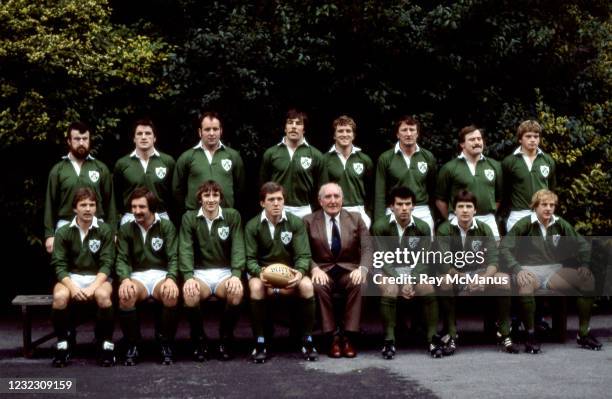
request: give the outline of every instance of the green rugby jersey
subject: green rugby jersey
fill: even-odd
[[[131,212],[131,205],[128,198],[135,188],[143,186],[155,194],[159,201],[159,205],[158,212],[168,211],[172,203],[172,180],[175,164],[175,160],[169,155],[155,150],[153,155],[150,157],[145,171],[135,151],[121,158],[116,162],[113,173],[114,187],[116,194],[118,206],[117,207],[121,214]]]
[[[569,223],[561,217],[553,216],[554,223],[550,224],[546,229],[546,238],[543,237],[539,222],[535,213],[534,213],[519,220],[502,240],[500,246],[501,255],[504,263],[504,269],[512,273],[517,273],[522,270],[522,265],[541,265],[562,263],[567,266],[573,266],[567,262],[573,262],[573,265],[590,267],[590,247],[587,241],[575,231]]]
[[[245,267],[245,256],[244,237],[240,214],[235,209],[227,208],[220,208],[218,217],[212,223],[210,233],[204,214],[201,209],[186,212],[183,216],[179,236],[179,262],[181,274],[185,280],[193,277],[194,268],[230,268],[233,276],[240,278]]]
[[[200,141],[196,146],[184,152],[177,160],[172,182],[174,196],[179,207],[183,207],[187,210],[197,210],[199,205],[195,197],[198,187],[207,180],[213,180],[220,184],[223,189],[224,199],[221,206],[226,207],[234,207],[236,202],[236,196],[244,190],[245,182],[245,171],[243,162],[238,152],[222,144],[215,152],[212,158],[212,164],[208,160]]]
[[[120,281],[130,277],[131,273],[152,269],[167,270],[166,277],[176,281],[178,268],[177,259],[177,242],[176,231],[172,222],[161,218],[155,213],[155,221],[146,233],[144,241],[141,229],[136,221],[127,222],[119,228],[117,239],[117,258],[115,263],[116,271]]]
[[[260,183],[262,184],[269,181],[273,181],[283,186],[285,190],[285,204],[289,206],[300,206],[311,205],[316,208],[318,203],[316,199],[319,186],[319,180],[321,175],[322,157],[321,152],[314,147],[310,145],[305,141],[296,148],[292,158],[291,159],[284,138],[282,142],[267,149],[264,154],[260,171]]]
[[[54,236],[56,224],[60,219],[67,220],[72,220],[74,216],[72,202],[74,194],[81,187],[90,187],[96,194],[97,199],[96,216],[114,228],[117,221],[116,208],[114,200],[112,177],[109,170],[104,163],[94,158],[90,155],[84,160],[78,176],[68,156],[64,156],[61,161],[54,165],[49,174],[46,194],[44,218],[44,231],[45,238]]]
[[[491,229],[486,223],[478,221],[474,218],[470,227],[466,235],[465,242],[462,243],[461,233],[457,218],[456,220],[443,222],[437,229],[436,240],[437,249],[442,253],[443,257],[445,252],[459,253],[476,252],[482,251],[484,262],[480,264],[475,258],[473,262],[468,262],[462,267],[449,263],[440,265],[440,271],[444,273],[448,272],[451,267],[456,267],[459,272],[471,271],[490,266],[495,266],[499,269],[499,252],[495,238]]]
[[[374,171],[373,162],[369,156],[362,152],[360,148],[353,146],[352,151],[347,160],[344,166],[341,160],[334,144],[329,152],[323,155],[320,185],[330,182],[335,182],[342,188],[343,194],[343,206],[364,206],[369,210],[371,203],[371,194],[373,187],[373,177]]]
[[[530,209],[530,205],[531,199],[534,193],[541,189],[555,190],[556,186],[556,166],[554,161],[551,156],[538,149],[537,153],[530,172],[519,148],[511,154],[507,156],[502,162],[502,168],[504,179],[504,196],[505,200],[510,202],[511,210],[517,211]]]
[[[400,244],[396,218],[394,214],[382,217],[375,222],[372,227],[372,234],[377,241],[377,246],[376,251],[387,251],[394,252],[398,248],[407,248],[411,251],[428,251],[431,246],[431,231],[428,224],[419,218],[412,216],[412,219],[405,229]],[[385,263],[382,268],[383,272],[387,275],[395,277],[399,277],[399,273],[395,269],[394,265]],[[418,263],[414,268],[417,273],[425,273],[430,268],[422,263]],[[396,242],[391,243],[388,237],[398,237]],[[378,238],[387,236],[384,240]]]
[[[386,194],[393,188],[397,186],[405,186],[411,189],[415,193],[416,199],[416,205],[428,205],[429,201],[429,192],[433,192],[435,186],[436,170],[436,161],[432,153],[427,150],[417,146],[417,151],[412,155],[409,169],[407,166],[398,143],[396,143],[395,148],[385,151],[379,158],[377,164],[375,190],[375,219],[378,219],[385,215],[386,203]]]
[[[437,180],[436,193],[436,198],[447,203],[449,207],[449,212],[453,210],[452,205],[454,198],[458,191],[465,189],[469,191],[475,195],[477,200],[477,215],[493,214],[497,211],[496,203],[501,200],[502,192],[503,188],[501,166],[499,162],[489,157],[481,156],[480,160],[476,163],[475,175],[472,175],[467,162],[463,153],[460,156],[448,162],[440,169]]]
[[[108,277],[111,273],[115,258],[114,234],[109,224],[100,222],[94,217],[89,230],[81,243],[80,231],[75,217],[70,224],[65,225],[56,231],[51,261],[51,265],[54,267],[58,282],[60,282],[71,273],[87,275],[95,275],[99,273],[105,273]]]
[[[265,210],[261,214],[256,216],[247,223],[245,231],[246,265],[249,275],[254,276],[259,276],[262,267],[275,263],[282,263],[297,270],[306,276],[310,266],[311,254],[308,237],[304,223],[300,218],[290,213],[284,213],[280,222],[275,226],[274,237],[271,237],[268,223],[265,218]]]

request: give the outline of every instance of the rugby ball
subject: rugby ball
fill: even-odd
[[[287,286],[289,281],[294,277],[294,273],[291,268],[286,265],[278,263],[274,263],[262,269],[262,277],[268,281],[273,287],[279,288],[283,288]]]

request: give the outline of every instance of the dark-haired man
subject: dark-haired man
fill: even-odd
[[[137,364],[139,355],[138,346],[141,340],[140,327],[138,319],[136,304],[151,297],[162,303],[161,327],[157,337],[160,345],[161,363],[167,365],[173,363],[172,343],[176,329],[177,319],[177,305],[179,290],[176,281],[178,272],[176,231],[172,223],[166,219],[162,219],[156,211],[157,201],[155,194],[144,187],[139,187],[132,192],[129,199],[134,220],[121,226],[118,233],[116,268],[120,283],[119,292],[120,323],[128,348],[125,354],[124,364],[130,366]]]
[[[97,198],[95,193],[91,188],[83,187],[75,190],[72,202],[74,217],[70,223],[59,228],[56,232],[51,264],[55,270],[57,281],[53,289],[52,322],[58,340],[53,361],[54,367],[64,367],[69,360],[74,342],[74,326],[71,325],[68,304],[73,303],[81,303],[95,300],[98,307],[96,319],[95,337],[98,344],[101,365],[110,366],[115,364],[114,346],[112,336],[114,327],[113,310],[111,299],[112,287],[108,278],[112,271],[115,252],[112,229],[109,225],[101,222],[96,218]]]
[[[316,196],[316,191],[319,185],[321,170],[322,154],[305,140],[304,136],[308,126],[308,119],[306,113],[295,109],[291,109],[286,113],[285,124],[285,135],[280,143],[267,149],[264,153],[260,171],[260,184],[270,181],[278,183],[285,189],[286,197],[284,210],[302,218],[312,212],[312,207],[317,205]]]
[[[396,353],[395,340],[395,335],[397,300],[399,296],[409,300],[416,296],[419,297],[426,326],[426,337],[429,354],[434,358],[442,358],[442,350],[437,336],[438,312],[438,303],[435,296],[435,289],[430,283],[421,281],[421,276],[430,276],[434,275],[433,269],[423,261],[416,264],[393,264],[385,263],[382,267],[382,271],[374,280],[381,290],[380,308],[384,332],[384,339],[382,355],[386,359],[393,359]],[[384,216],[375,222],[372,228],[372,232],[378,242],[377,251],[394,252],[398,249],[407,249],[412,252],[427,251],[431,245],[431,232],[427,223],[412,214],[416,195],[408,188],[403,186],[397,186],[392,189],[388,196],[389,209],[393,212],[388,216]],[[394,283],[390,283],[388,279],[382,281],[381,274],[394,279]],[[409,280],[404,283],[406,278],[413,278],[414,284]]]
[[[73,215],[72,199],[76,190],[82,187],[90,187],[96,195],[97,200],[96,215],[97,220],[104,221],[114,228],[116,221],[116,209],[114,201],[112,180],[110,172],[106,165],[90,155],[90,128],[82,122],[72,122],[68,128],[66,134],[66,140],[69,150],[68,155],[64,156],[61,161],[54,165],[49,174],[46,193],[44,221],[45,246],[48,253],[52,253],[55,231],[60,227],[71,222]]]
[[[133,128],[133,139],[135,148],[132,153],[121,158],[117,161],[114,168],[113,177],[118,206],[118,211],[122,215],[120,225],[134,220],[129,201],[130,194],[138,187],[145,187],[156,195],[158,202],[157,213],[163,218],[169,219],[168,211],[172,203],[172,180],[175,164],[174,159],[169,155],[158,151],[155,146],[157,134],[154,123],[149,119],[140,119],[135,122]]]
[[[422,148],[416,143],[420,133],[420,123],[412,116],[402,116],[395,122],[395,131],[398,141],[393,149],[385,151],[378,159],[376,171],[375,198],[375,221],[392,212],[387,208],[386,197],[387,193],[395,186],[404,186],[409,188],[415,193],[416,201],[413,212],[415,216],[425,221],[433,233],[434,223],[430,208],[430,194],[435,187],[436,171],[436,160],[431,152]]]
[[[248,270],[253,333],[256,341],[252,356],[253,362],[262,363],[267,359],[267,347],[264,334],[264,324],[267,312],[266,297],[277,295],[293,295],[299,297],[299,312],[302,318],[302,354],[306,360],[317,360],[318,355],[312,339],[316,308],[313,285],[307,274],[310,267],[311,253],[305,226],[300,218],[284,210],[284,188],[275,182],[267,182],[260,189],[260,204],[263,209],[262,213],[249,221],[245,229],[245,239],[247,266]],[[273,288],[262,275],[263,268],[275,263],[280,263],[290,267],[293,273],[293,277],[285,288]]]
[[[245,267],[245,258],[244,239],[240,214],[234,209],[221,207],[220,204],[223,200],[223,190],[217,182],[210,180],[201,185],[196,194],[201,207],[196,211],[188,211],[183,215],[179,238],[179,267],[184,280],[183,293],[194,349],[194,360],[203,362],[208,356],[208,346],[203,327],[203,320],[200,308],[200,302],[212,296],[225,300],[226,304],[220,325],[220,343],[218,352],[221,360],[229,360],[232,356],[233,332],[239,316],[239,307],[243,297],[242,273]]]
[[[444,355],[451,355],[455,353],[457,342],[457,336],[455,306],[455,291],[465,291],[469,293],[483,292],[491,296],[496,296],[497,305],[498,327],[497,338],[504,351],[508,353],[518,353],[518,349],[513,343],[510,337],[511,280],[509,275],[500,271],[496,238],[488,224],[480,221],[475,217],[478,209],[478,203],[475,195],[467,190],[460,190],[454,196],[452,205],[456,215],[454,219],[446,221],[439,226],[436,236],[437,249],[442,253],[443,260],[439,272],[443,279],[439,287],[441,292],[438,298],[443,315],[444,329],[446,333],[442,338]],[[464,282],[452,280],[453,276],[463,278]],[[452,255],[452,262],[445,260]]]
[[[205,112],[200,116],[198,132],[200,139],[197,145],[183,153],[177,160],[172,184],[174,194],[178,207],[184,210],[197,210],[199,206],[196,200],[196,192],[203,181],[213,180],[219,183],[223,189],[224,194],[223,207],[236,207],[237,195],[243,191],[245,184],[245,172],[243,160],[238,152],[228,147],[221,142],[223,127],[220,117],[216,112]]]

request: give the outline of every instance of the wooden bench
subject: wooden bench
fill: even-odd
[[[23,342],[22,353],[24,357],[29,358],[32,356],[34,348],[43,343],[55,337],[53,332],[45,335],[32,342],[32,319],[31,308],[39,306],[52,306],[52,295],[18,295],[12,300],[12,305],[21,306],[22,320],[22,330]]]

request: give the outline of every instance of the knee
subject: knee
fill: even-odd
[[[164,307],[174,307],[176,306],[178,302],[178,298],[163,298],[162,301]]]
[[[505,273],[496,273],[494,277],[497,277],[500,282],[494,286],[497,290],[504,291],[504,293],[509,292],[510,292],[512,287],[511,284],[511,280],[509,275]]]
[[[416,293],[418,296],[422,296],[431,295],[435,293],[435,291],[432,285],[426,284],[417,284],[415,288]]]
[[[265,290],[265,287],[262,282],[259,278],[254,277],[249,280],[248,284],[249,284],[250,297],[253,299],[260,300],[258,299],[263,299]]]
[[[134,297],[130,299],[120,299],[119,301],[119,305],[120,309],[125,310],[134,308],[136,304],[136,298]]]
[[[200,297],[196,295],[192,296],[188,296],[184,295],[183,297],[185,306],[189,307],[193,307],[197,306],[200,301]]]
[[[314,288],[312,283],[311,280],[305,277],[299,282],[298,287],[300,295],[303,298],[310,298],[314,296]]]
[[[230,305],[235,306],[239,305],[241,303],[243,296],[243,294],[241,293],[234,293],[228,295],[226,300]]]
[[[399,290],[397,286],[395,285],[381,285],[380,287],[382,296],[389,297],[397,297]]]
[[[53,303],[52,305],[53,309],[64,309],[68,306],[70,295],[69,297],[69,293],[65,292],[61,291],[63,292],[58,292],[54,293],[53,298]]]
[[[96,302],[99,307],[108,307],[112,306],[111,297],[111,293],[107,290],[100,288],[99,288],[95,290],[94,295]]]

